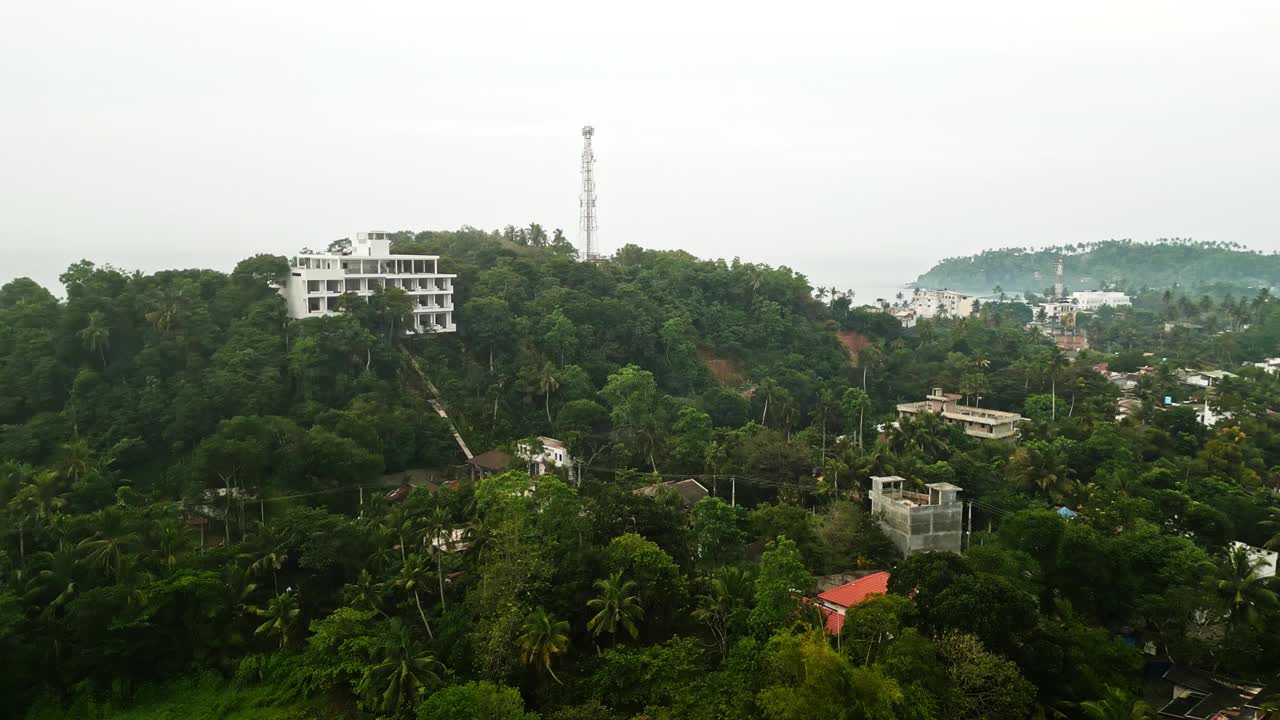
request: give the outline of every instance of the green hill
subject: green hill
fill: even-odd
[[[1078,290],[1118,287],[1125,288],[1191,286],[1227,284],[1245,287],[1273,287],[1280,283],[1280,255],[1255,252],[1233,243],[1212,243],[1173,239],[1147,243],[1121,240],[1035,249],[1011,248],[985,251],[976,255],[944,259],[918,278],[917,284],[922,287],[988,292],[997,287],[1007,291],[1040,291],[1053,284],[1055,261],[1060,254],[1065,257],[1065,278],[1068,288]]]

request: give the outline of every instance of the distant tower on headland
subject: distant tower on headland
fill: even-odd
[[[1054,299],[1057,300],[1064,298],[1065,294],[1064,274],[1063,272],[1064,260],[1062,255],[1059,254],[1056,265],[1056,271],[1054,291]]]
[[[582,130],[584,141],[581,163],[582,190],[580,197],[580,213],[579,242],[580,260],[593,261],[599,258],[597,217],[596,212],[596,192],[593,167],[595,160],[592,148],[593,126],[585,126]]]

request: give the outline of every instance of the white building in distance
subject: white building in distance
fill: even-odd
[[[281,291],[287,302],[289,316],[296,319],[325,316],[339,312],[339,300],[348,293],[367,299],[376,292],[393,288],[403,290],[412,301],[413,326],[406,330],[411,333],[455,331],[453,293],[454,274],[438,273],[438,256],[390,253],[390,234],[385,232],[357,233],[350,254],[303,254],[290,259],[290,275]]]
[[[538,440],[542,444],[540,449],[534,448],[530,442],[520,441],[515,446],[516,455],[529,464],[530,474],[536,476],[541,475],[559,468],[565,468],[572,478],[574,466],[574,461],[563,442],[557,439],[539,435]]]
[[[1043,309],[1044,319],[1051,321],[1061,319],[1076,312],[1081,309],[1073,302],[1055,301],[1035,305],[1034,319],[1038,320]]]
[[[1275,358],[1268,358],[1261,362],[1248,363],[1254,367],[1262,370],[1270,374],[1275,374],[1280,371],[1280,357]]]
[[[932,318],[941,316],[952,317],[967,317],[973,313],[975,297],[973,296],[947,290],[920,290],[914,293],[909,307],[915,314],[916,318]]]
[[[1131,305],[1131,298],[1122,292],[1114,291],[1080,291],[1071,293],[1071,299],[1079,311],[1094,311],[1105,306],[1111,306],[1115,307]]]

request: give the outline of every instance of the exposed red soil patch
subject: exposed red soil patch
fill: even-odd
[[[838,339],[850,354],[850,365],[853,367],[858,367],[858,358],[861,351],[872,344],[871,340],[856,331],[848,330],[841,330],[836,333]]]
[[[720,386],[727,388],[736,388],[742,385],[744,381],[744,377],[742,373],[730,360],[717,357],[708,351],[700,348],[697,353],[699,359],[702,363],[712,374]]]

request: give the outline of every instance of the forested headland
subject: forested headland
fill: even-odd
[[[1057,257],[1064,256],[1066,286],[1071,290],[1119,289],[1134,291],[1144,288],[1201,288],[1217,285],[1227,285],[1237,288],[1263,288],[1280,286],[1280,255],[1259,253],[1233,243],[1218,243],[1174,239],[1151,242],[1115,240],[1040,248],[1009,248],[985,251],[976,255],[944,259],[917,279],[918,287],[941,288],[985,294],[998,288],[1008,292],[1042,292],[1053,285]]]
[[[0,692],[0,716],[39,718],[473,718],[530,720],[1128,718],[1152,716],[1151,658],[1247,682],[1267,683],[1280,671],[1280,606],[1273,581],[1231,543],[1280,544],[1280,378],[1239,364],[1267,352],[1280,332],[1280,304],[1265,293],[1224,304],[1152,294],[1130,310],[1097,315],[1098,351],[1072,359],[1024,325],[1031,311],[1021,303],[985,303],[975,316],[900,327],[892,317],[813,290],[804,276],[787,269],[626,246],[604,263],[577,262],[570,246],[535,225],[523,230],[401,233],[395,251],[441,255],[441,271],[456,273],[457,334],[403,336],[408,299],[393,289],[335,316],[290,321],[274,286],[289,269],[282,256],[249,257],[228,273],[191,269],[144,274],[81,262],[66,269],[61,297],[23,278],[0,286]],[[900,556],[866,506],[870,475],[957,484],[974,504],[965,552]],[[927,413],[893,423],[895,402],[918,400],[937,385],[1027,418],[1018,443],[977,439]],[[532,478],[520,468],[476,480],[434,399],[476,453],[542,435],[564,440],[582,473]],[[852,607],[836,637],[809,601],[822,577],[889,570],[889,592]],[[1230,417],[1205,428],[1191,406],[1160,407],[1185,364],[1230,367],[1236,375],[1209,400]],[[1137,387],[1144,411],[1117,421],[1118,390],[1094,364],[1154,365]],[[711,494],[690,507],[675,493],[636,494],[638,487],[696,477]],[[432,478],[401,491],[402,470]],[[1186,331],[1213,322],[1212,339]]]

